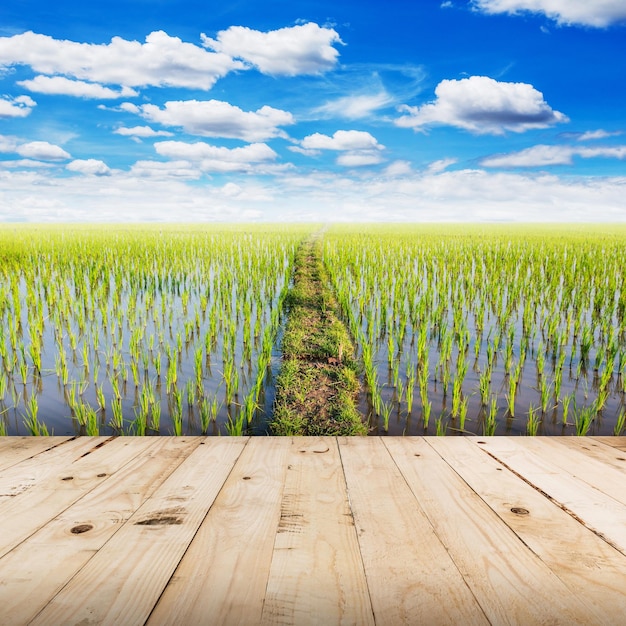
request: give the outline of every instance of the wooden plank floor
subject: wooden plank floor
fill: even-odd
[[[317,624],[521,624],[620,624],[626,616],[626,448],[624,438],[424,437],[391,438],[86,438],[2,438],[0,440],[0,625],[70,625]]]

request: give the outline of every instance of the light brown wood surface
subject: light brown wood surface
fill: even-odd
[[[173,625],[214,624],[494,624],[620,624],[626,614],[626,510],[623,438],[427,437],[387,438],[165,438],[17,438],[0,438],[0,625],[59,624]]]

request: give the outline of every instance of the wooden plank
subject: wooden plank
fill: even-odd
[[[618,449],[619,450],[626,452],[626,436],[598,436],[591,439]]]
[[[619,471],[626,476],[626,454],[622,451],[595,439],[590,437],[583,437],[573,436],[571,437],[554,437],[554,442],[577,450],[594,459]]]
[[[465,438],[451,437],[428,438],[428,442],[460,476],[515,533],[567,586],[578,597],[593,610],[600,623],[611,625],[619,623],[626,612],[626,557],[609,545],[548,499],[508,470]]]
[[[4,626],[27,624],[50,600],[121,527],[143,503],[200,442],[198,438],[157,437],[136,440],[137,455],[119,471],[110,476],[85,496],[1,559],[2,583],[0,587],[0,604],[3,613],[2,622]]]
[[[25,486],[24,490],[14,497],[5,499],[0,505],[0,556],[4,555],[102,482],[109,476],[132,459],[138,448],[132,445],[133,438],[84,437],[68,443],[10,468],[5,472],[11,474],[9,482]],[[20,474],[21,466],[28,466],[28,471]],[[54,457],[48,459],[48,453]]]
[[[296,438],[288,460],[288,469],[281,507],[281,515],[263,610],[262,622],[268,624],[374,624],[373,615],[363,566],[336,440],[330,437],[320,438]]]
[[[568,474],[584,482],[598,490],[610,496],[617,501],[626,505],[625,472],[613,468],[604,463],[593,458],[586,454],[584,450],[578,450],[571,446],[559,444],[555,437],[531,437],[526,444],[528,449],[547,459],[552,463],[563,470]]]
[[[547,623],[588,624],[600,623],[595,616],[562,582],[511,530],[458,475],[424,439],[425,438],[389,438],[384,441],[401,472],[434,528],[435,532],[462,573],[466,582],[492,624],[524,624]]]
[[[4,511],[3,506],[12,502],[56,474],[81,455],[88,452],[96,445],[93,438],[84,437],[71,440],[62,445],[41,447],[41,442],[48,443],[44,438],[32,438],[32,443],[27,443],[23,448],[19,443],[19,448],[24,457],[20,462],[14,462],[0,471],[0,512]],[[107,438],[97,439],[98,443]]]
[[[248,438],[217,438],[197,447],[128,521],[32,621],[31,624],[141,624],[145,622],[245,446]]]
[[[363,438],[339,438],[339,447],[367,579],[376,624],[488,624],[487,619],[457,568],[379,437]]]
[[[270,437],[266,438],[252,438],[244,450],[166,588],[148,621],[148,625],[181,624],[188,626],[196,624],[256,624],[260,623],[275,538],[280,520],[282,496],[292,442],[289,438]]]
[[[47,437],[25,437],[10,436],[6,437],[0,437],[0,472],[9,467],[64,443],[74,438],[70,437],[57,436]]]
[[[547,495],[614,546],[626,555],[626,506],[580,479],[572,476],[546,457],[546,447],[542,453],[530,450],[526,438],[488,437],[469,440],[474,444],[485,450],[529,483]]]

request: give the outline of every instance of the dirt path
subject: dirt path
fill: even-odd
[[[276,397],[273,420],[271,426],[274,435],[346,435],[367,434],[367,429],[355,405],[359,389],[356,363],[352,358],[354,348],[347,330],[337,316],[338,306],[330,289],[321,258],[321,233],[316,233],[303,243],[296,256],[293,287],[284,302],[289,316],[282,343],[283,363],[276,384]]]

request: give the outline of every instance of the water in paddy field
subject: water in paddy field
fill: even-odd
[[[364,366],[364,391],[359,404],[373,434],[405,435],[468,434],[524,435],[623,434],[626,387],[626,300],[625,285],[626,251],[624,234],[576,235],[571,242],[565,234],[551,240],[543,231],[531,238],[517,238],[501,232],[473,238],[465,233],[452,236],[442,230],[434,234],[373,234],[364,227],[360,235],[333,236],[326,241],[324,259]]]
[[[185,255],[180,250],[166,263],[144,267],[131,259],[93,272],[88,263],[74,259],[59,271],[53,263],[12,280],[0,281],[0,320],[7,331],[0,339],[0,425],[7,435],[31,434],[34,429],[56,435],[102,434],[188,435],[267,434],[274,394],[274,382],[280,358],[275,349],[280,333],[282,300],[288,284],[291,261],[301,234],[266,235],[255,240],[250,235],[231,233],[221,238],[205,233]],[[143,242],[132,237],[131,244],[152,256],[158,251],[158,241]],[[124,257],[113,248],[113,257]]]

